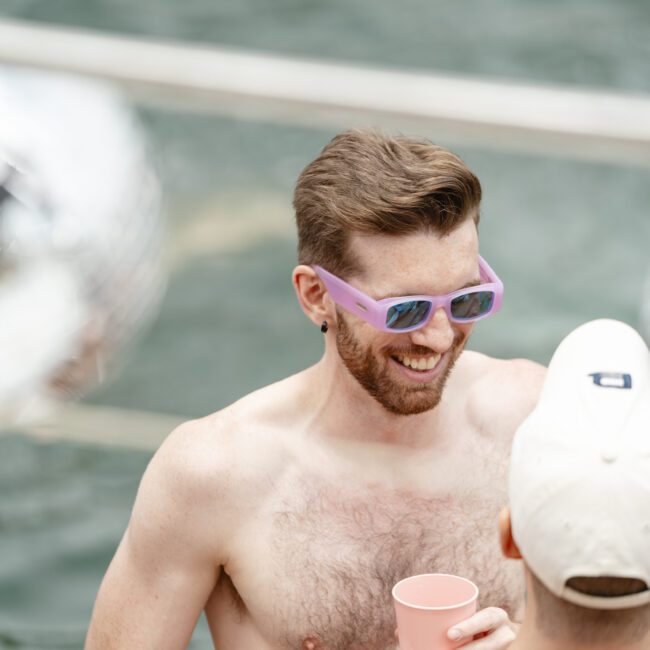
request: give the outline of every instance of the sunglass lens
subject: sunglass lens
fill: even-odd
[[[430,301],[408,301],[392,306],[388,311],[386,321],[386,326],[391,329],[400,330],[411,328],[419,324],[428,317],[431,306]]]
[[[451,313],[454,319],[463,320],[469,320],[478,318],[488,313],[493,306],[495,295],[493,291],[477,291],[458,296],[451,301]]]

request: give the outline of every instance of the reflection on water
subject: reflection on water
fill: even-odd
[[[98,586],[126,526],[139,481],[151,454],[129,450],[99,448],[69,443],[39,443],[19,435],[3,434],[0,441],[0,648],[20,648],[26,650],[41,650],[47,648],[81,648]],[[201,650],[212,647],[206,627],[201,623],[191,648]]]
[[[127,505],[133,500],[139,479],[150,455],[116,450],[102,450],[65,443],[40,444],[18,436],[7,435],[0,438],[0,584],[0,647],[81,647],[95,592],[128,519]]]

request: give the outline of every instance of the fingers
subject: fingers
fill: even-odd
[[[508,627],[500,627],[484,638],[472,641],[463,645],[463,650],[506,650],[515,639],[517,635]]]
[[[447,633],[448,638],[455,641],[466,639],[471,640],[477,635],[488,633],[485,641],[489,643],[488,639],[492,639],[498,635],[501,643],[506,636],[511,636],[510,642],[514,639],[515,635],[514,625],[510,621],[507,614],[503,609],[495,607],[489,607],[479,611],[471,617],[453,626]],[[497,648],[508,647],[504,645],[479,645],[469,644],[463,647],[472,648]],[[480,640],[476,643],[481,643],[484,641]]]
[[[508,626],[502,626],[483,638],[471,641],[462,646],[462,650],[506,650],[515,639],[516,635],[513,629]]]

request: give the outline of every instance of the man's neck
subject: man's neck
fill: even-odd
[[[318,398],[314,402],[312,430],[322,437],[360,443],[368,442],[413,449],[421,449],[435,446],[440,437],[440,426],[445,408],[445,398],[444,394],[439,405],[428,411],[413,415],[402,415],[391,413],[361,387],[342,364],[325,357],[310,370],[309,382],[317,389]]]
[[[591,640],[588,644],[582,643],[578,639],[574,642],[564,639],[551,639],[536,627],[533,616],[528,613],[518,633],[515,641],[509,646],[507,650],[650,650],[650,636],[631,644],[622,644],[618,642],[603,644],[594,644]]]

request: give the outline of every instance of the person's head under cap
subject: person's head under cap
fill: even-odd
[[[537,407],[518,430],[513,441],[509,486],[510,508],[501,512],[500,523],[501,545],[506,556],[524,560],[528,595],[525,619],[512,650],[591,648],[624,650],[650,647],[650,351],[639,334],[626,324],[611,320],[597,320],[581,326],[564,339],[554,354]]]

